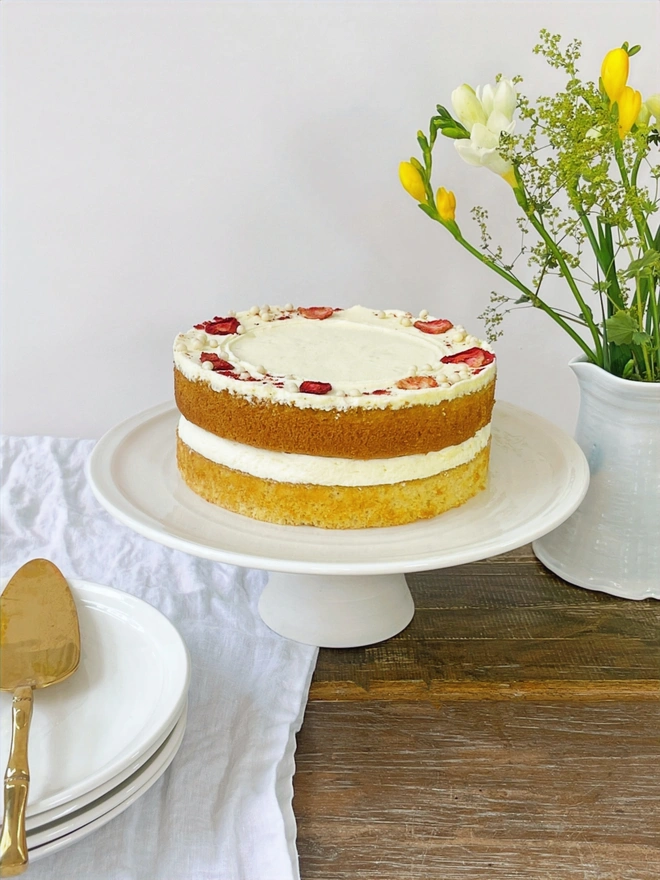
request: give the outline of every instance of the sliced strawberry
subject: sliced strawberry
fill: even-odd
[[[289,314],[285,314],[280,316],[275,320],[281,321],[282,320],[286,320],[291,318],[291,315]]]
[[[299,388],[300,392],[321,395],[326,394],[333,389],[330,383],[314,381],[303,381]]]
[[[239,321],[234,317],[225,317],[215,316],[212,321],[208,321],[195,325],[195,329],[202,329],[207,333],[211,335],[227,335],[236,333],[239,326]]]
[[[398,381],[396,384],[398,388],[406,390],[438,387],[438,384],[435,378],[431,376],[411,376]]]
[[[376,395],[386,395],[390,394],[390,391],[386,389],[379,389],[371,392],[371,394]]]
[[[416,321],[413,326],[423,332],[429,334],[441,334],[446,332],[454,326],[451,321],[444,319],[439,319],[431,321]]]
[[[230,363],[222,359],[215,353],[201,352],[200,359],[201,363],[210,362],[215,372],[228,372],[234,370],[234,366]]]
[[[494,361],[495,357],[492,353],[478,347],[474,347],[457,353],[453,355],[448,355],[440,359],[442,363],[464,363],[471,367],[483,367]]]
[[[334,312],[334,309],[330,307],[311,307],[307,308],[299,307],[297,310],[299,314],[306,318],[311,319],[324,320],[332,316]]]

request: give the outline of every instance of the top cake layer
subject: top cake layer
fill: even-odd
[[[322,307],[296,309],[290,306],[255,308],[202,323],[176,337],[174,344],[175,368],[189,380],[206,382],[212,389],[264,401],[322,410],[392,409],[421,404],[433,405],[479,391],[495,379],[495,359],[488,346],[448,320],[433,318],[423,311],[417,319],[409,313],[396,310],[379,311],[357,306],[345,310]]]

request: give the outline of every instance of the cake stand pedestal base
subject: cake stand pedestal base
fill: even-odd
[[[296,641],[321,647],[340,648],[364,646],[385,640],[402,631],[410,622],[414,613],[413,600],[403,574],[339,576],[269,572],[269,580],[259,600],[259,612],[264,622],[276,633]]]

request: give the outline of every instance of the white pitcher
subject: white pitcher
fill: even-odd
[[[591,477],[587,495],[575,513],[559,527],[533,544],[535,555],[546,567],[565,580],[575,585],[630,599],[660,598],[660,384],[626,380],[615,376],[580,358],[569,363],[579,382],[581,395],[576,440],[587,457]]]

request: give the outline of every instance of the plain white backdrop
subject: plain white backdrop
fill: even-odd
[[[481,314],[493,289],[511,292],[421,212],[398,184],[397,163],[418,153],[415,136],[458,84],[492,82],[496,74],[525,76],[523,90],[531,97],[561,88],[564,79],[531,52],[541,27],[583,41],[582,73],[597,79],[603,53],[627,40],[644,48],[632,61],[630,83],[647,95],[660,90],[657,49],[660,39],[657,2],[312,2],[157,2],[4,0],[0,6],[2,30],[2,428],[5,433],[97,437],[122,419],[172,396],[171,345],[175,333],[213,315],[262,303],[421,308],[463,324],[483,337]],[[577,385],[566,363],[578,351],[543,314],[527,308],[508,317],[500,344],[498,397],[531,408],[572,433],[578,408]],[[456,192],[458,222],[479,242],[468,211],[476,203],[490,210],[493,238],[512,256],[518,251],[517,210],[509,187],[491,172],[462,164],[450,141],[442,139],[434,152],[435,182]]]

